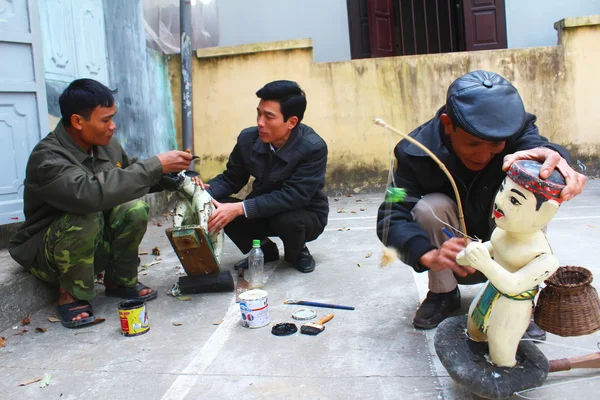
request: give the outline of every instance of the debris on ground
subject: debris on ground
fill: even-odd
[[[38,382],[42,380],[42,377],[37,377],[39,378],[35,378],[20,384],[17,386],[26,386],[30,384]]]
[[[22,327],[23,326],[29,325],[31,321],[29,316],[28,316],[23,319],[21,325],[22,323]]]
[[[193,299],[189,296],[177,296],[177,300],[184,301],[190,301]]]
[[[343,227],[341,228],[336,229],[339,231],[349,231],[350,229],[351,228]]]
[[[352,210],[349,212],[354,214],[357,212],[354,210]]]
[[[0,348],[2,348],[6,346],[6,339],[4,337],[0,337]]]
[[[21,336],[27,333],[28,331],[27,329],[23,329],[23,330],[18,332],[13,335],[17,336]]]
[[[154,220],[153,222],[155,226],[160,227],[162,227],[162,222],[159,220]]]
[[[159,246],[155,246],[152,250],[152,255],[157,256],[161,255],[160,254],[160,249],[157,247]]]
[[[43,388],[49,385],[51,379],[51,375],[46,373],[41,380],[40,384],[40,388]]]
[[[345,194],[345,197],[353,197],[353,195],[349,193]]]
[[[370,258],[372,255],[372,253],[367,253],[365,256],[365,258]]]
[[[150,263],[146,264],[140,266],[140,270],[143,271],[147,270],[150,266],[157,264],[158,264],[162,261],[159,260],[158,261],[154,261]]]
[[[172,322],[172,325],[176,326],[180,326],[183,324],[179,322]]]
[[[357,266],[360,268],[362,268],[362,265],[359,263],[357,263]]]
[[[146,252],[139,252],[138,255],[147,255],[150,253]]]
[[[219,325],[225,321],[222,319],[214,322],[213,321],[213,325]]]
[[[161,261],[162,259],[162,257],[156,257],[155,260],[157,261]]]
[[[50,316],[49,318],[48,316],[48,321],[53,323],[60,322],[60,319],[55,316]]]
[[[360,211],[366,211],[367,209],[368,208],[362,207],[360,207]]]
[[[335,201],[339,201],[341,199],[336,198],[332,199]]]
[[[38,327],[36,327],[35,330],[35,332],[40,333],[44,333],[48,330],[46,328]]]
[[[337,213],[347,213],[345,212],[347,211],[342,208],[338,208],[337,211]]]
[[[178,282],[177,284],[176,282],[172,287],[167,293],[169,295],[176,297],[181,295],[181,293]]]

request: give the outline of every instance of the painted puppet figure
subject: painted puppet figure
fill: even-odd
[[[457,257],[457,263],[470,266],[482,272],[489,279],[483,289],[474,299],[469,310],[468,333],[471,340],[482,342],[488,341],[491,361],[497,366],[512,367],[516,365],[516,354],[519,343],[530,322],[534,304],[534,298],[538,291],[539,284],[554,273],[559,268],[559,262],[553,255],[543,230],[556,214],[561,202],[559,195],[566,183],[563,177],[556,169],[548,179],[542,180],[539,176],[541,164],[535,161],[521,160],[512,164],[495,198],[493,215],[496,225],[489,242],[472,242]]]
[[[174,191],[180,196],[180,200],[176,204],[173,223],[174,227],[179,227],[187,225],[199,225],[203,230],[211,243],[214,255],[217,261],[220,262],[220,255],[222,250],[224,235],[222,230],[217,233],[208,233],[208,221],[215,208],[212,202],[212,198],[210,194],[194,183],[188,171],[182,171],[173,179],[175,187],[173,187]]]

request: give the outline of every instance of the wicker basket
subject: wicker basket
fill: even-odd
[[[534,320],[540,327],[548,332],[561,336],[578,336],[590,334],[600,329],[600,301],[597,291],[591,284],[593,277],[591,272],[583,267],[571,266],[560,267],[552,276],[545,280],[546,286],[541,290],[534,313]]]

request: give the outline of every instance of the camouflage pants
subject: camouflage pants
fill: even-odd
[[[148,216],[148,205],[139,199],[123,204],[107,211],[84,215],[67,213],[55,220],[47,230],[42,246],[30,271],[34,276],[48,283],[57,284],[77,299],[90,300],[95,297],[95,276],[105,270],[105,281],[112,281],[121,286],[132,287],[137,282],[138,248],[147,228]]]

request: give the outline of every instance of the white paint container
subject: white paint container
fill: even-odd
[[[242,323],[243,327],[254,328],[259,328],[267,325],[270,323],[270,319],[268,305],[268,295],[266,291],[258,289],[254,289],[239,294]]]

